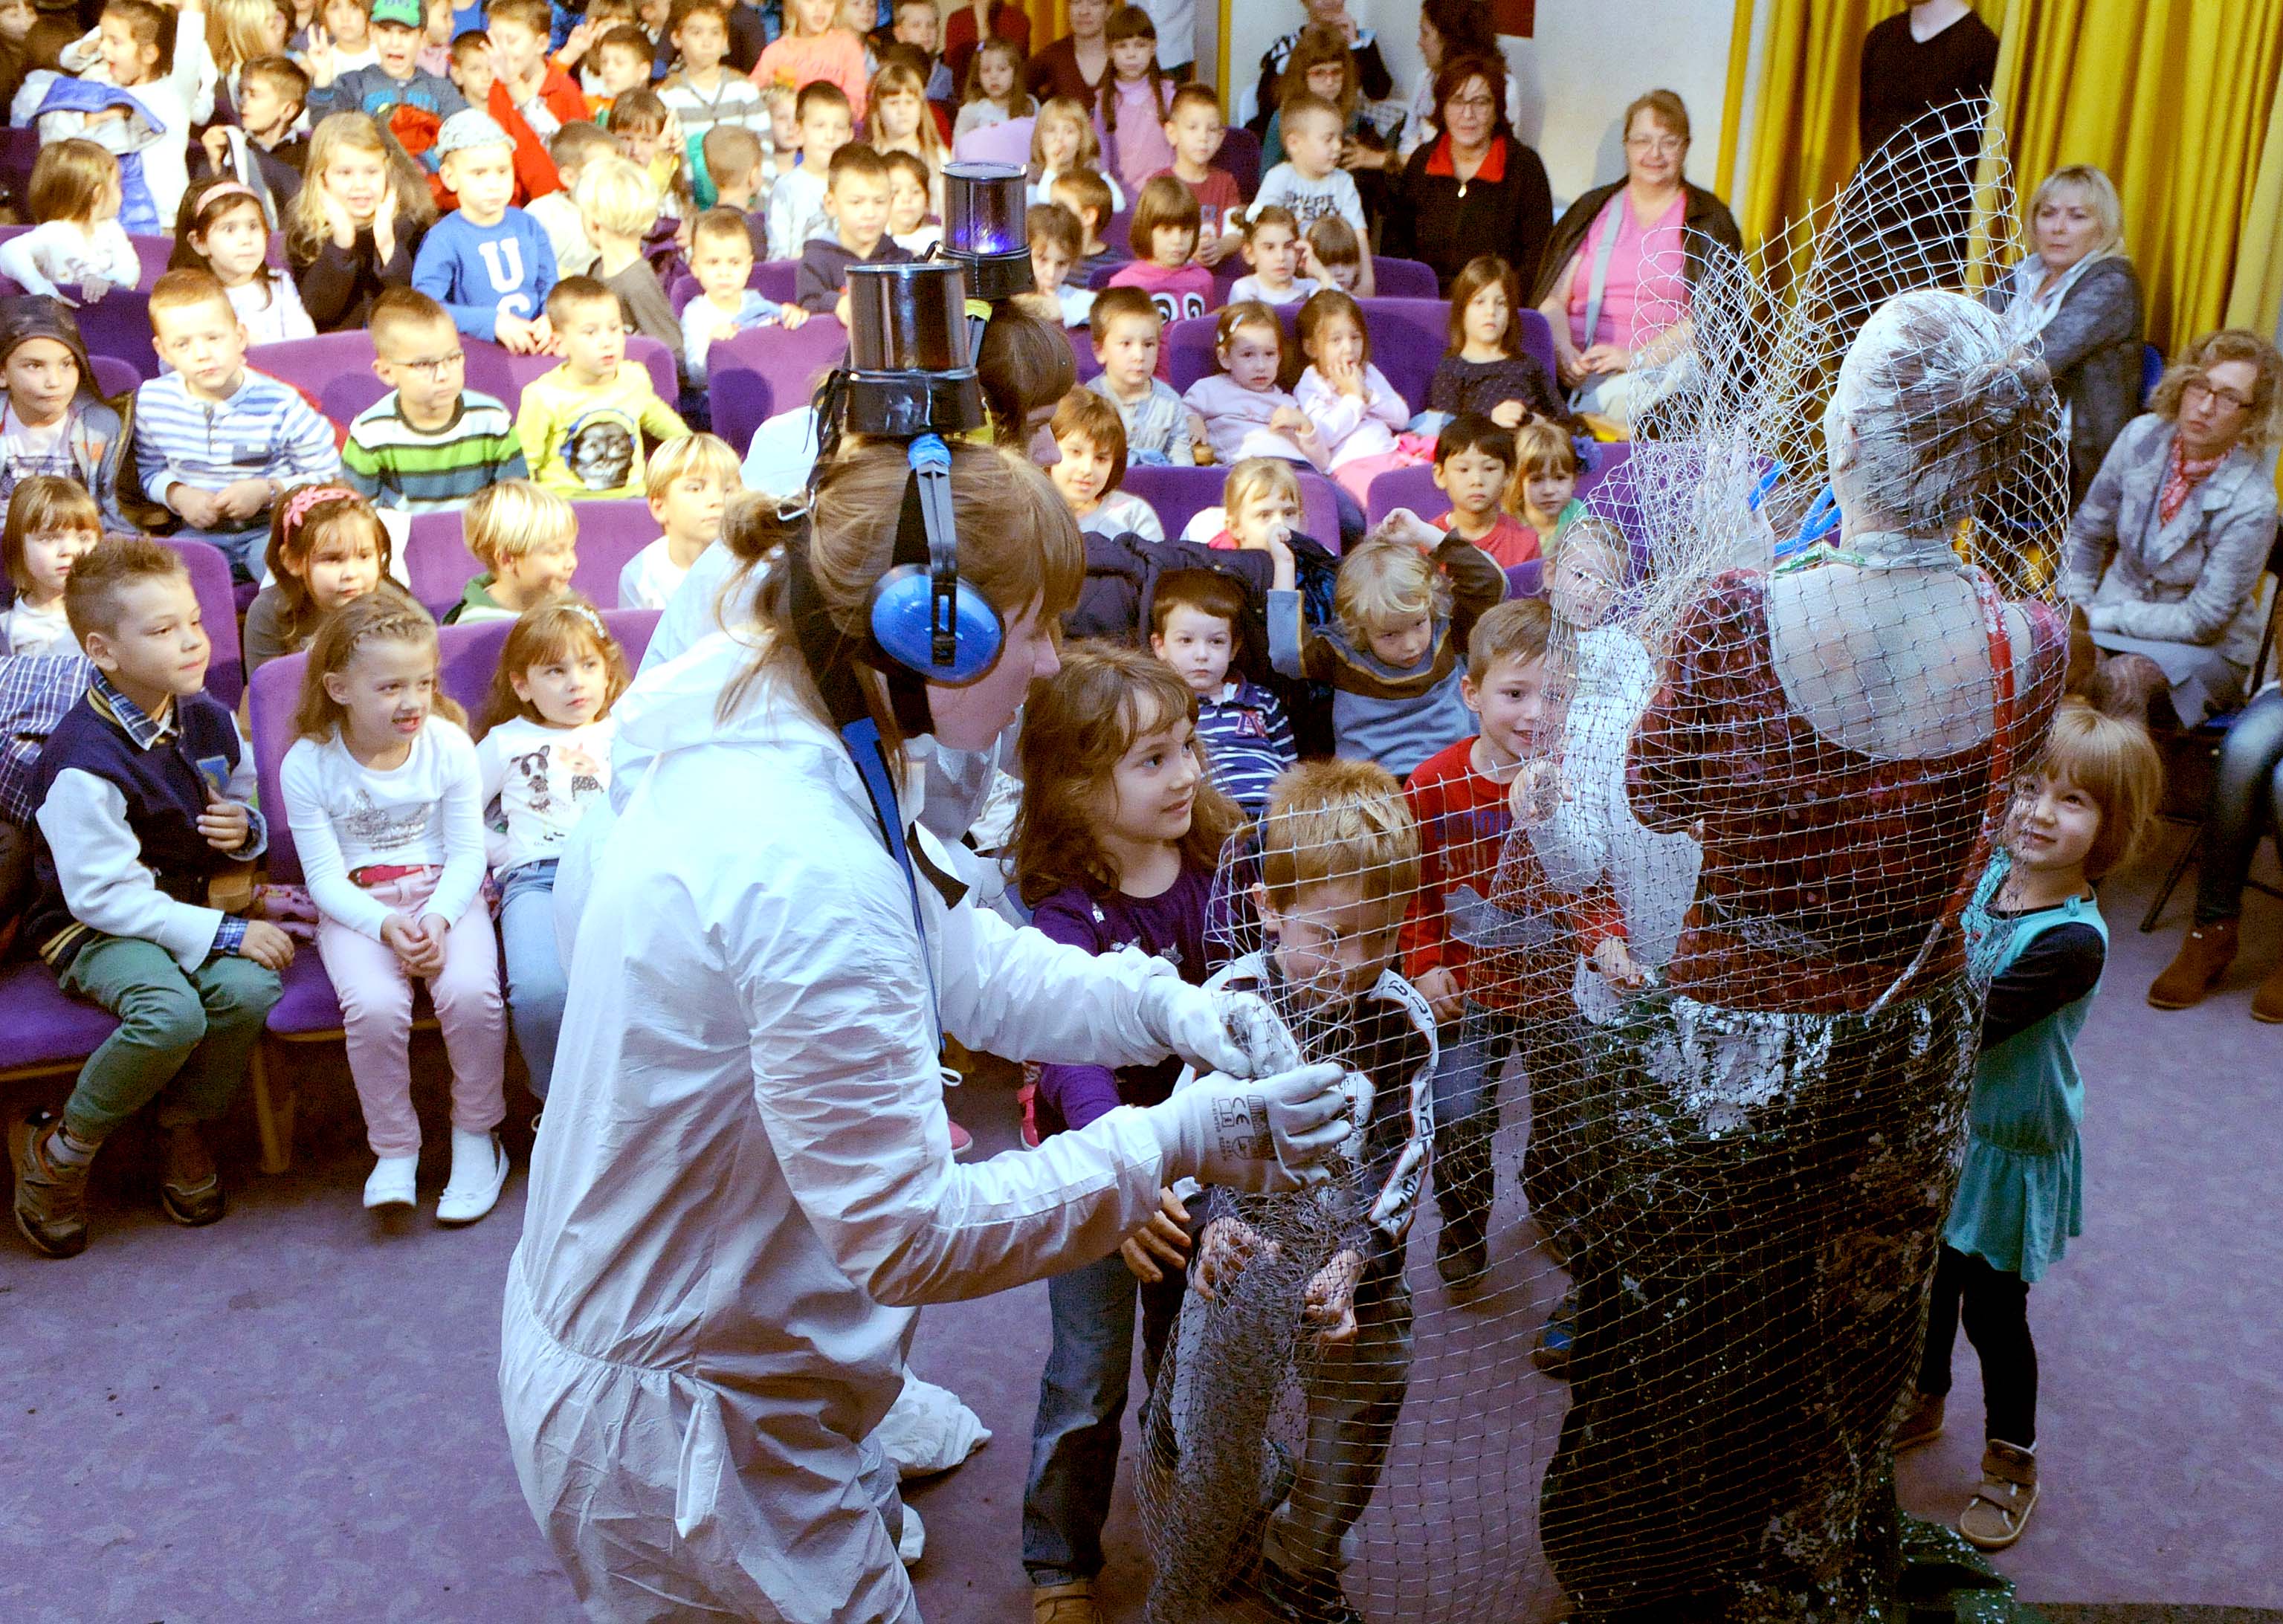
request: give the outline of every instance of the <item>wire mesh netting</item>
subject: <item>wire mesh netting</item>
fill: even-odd
[[[2065,639],[2045,599],[2068,513],[2065,438],[2042,364],[1974,297],[2014,258],[2003,161],[1963,148],[1947,115],[1876,154],[1832,206],[1747,259],[1695,244],[1687,347],[1640,390],[1633,454],[1552,548],[1545,700],[1510,750],[1477,748],[1464,789],[1288,778],[1262,822],[1233,843],[1218,886],[1224,985],[1260,993],[1297,1056],[1349,1067],[1360,1126],[1329,1185],[1298,1196],[1206,1199],[1192,1281],[1143,1414],[1137,1484],[1155,1563],[1151,1624],[1212,1619],[1831,1620],[1891,1616],[1898,1538],[1889,1433],[1918,1360],[1926,1290],[1962,1143],[1981,1000],[1960,929],[2016,771],[2029,764],[2057,698]]]

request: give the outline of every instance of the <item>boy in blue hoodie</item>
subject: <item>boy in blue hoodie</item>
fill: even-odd
[[[513,141],[495,119],[481,110],[465,110],[447,120],[437,140],[441,180],[458,196],[459,208],[440,217],[423,239],[414,266],[412,286],[442,304],[461,333],[495,341],[514,353],[533,354],[546,348],[553,336],[543,307],[558,277],[552,245],[545,229],[526,211],[510,204],[516,184]]]

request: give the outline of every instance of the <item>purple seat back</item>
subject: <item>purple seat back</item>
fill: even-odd
[[[1508,584],[1507,595],[1510,598],[1534,598],[1544,596],[1543,558],[1531,558],[1504,571]]]
[[[106,1040],[119,1022],[102,1006],[62,992],[53,974],[43,962],[28,961],[0,970],[0,1005],[8,1010],[8,1034],[4,1052],[0,1053],[0,1068],[65,1067],[85,1059]]]
[[[1077,382],[1083,385],[1100,374],[1103,368],[1095,353],[1090,329],[1086,327],[1064,328],[1065,337],[1071,348],[1075,362]]]
[[[1130,199],[1128,208],[1114,213],[1103,226],[1102,234],[1105,246],[1121,255],[1133,256],[1130,237],[1132,214]]]
[[[101,299],[74,311],[84,345],[91,356],[111,356],[135,369],[140,380],[158,377],[160,367],[152,340],[147,291],[117,288]],[[21,292],[13,283],[0,277],[0,292]]]
[[[618,578],[628,561],[661,532],[645,501],[636,498],[573,501],[578,521],[578,562],[572,586],[605,610],[618,608]],[[414,597],[440,618],[462,599],[466,584],[483,571],[483,566],[467,548],[459,511],[417,514],[411,518],[405,552],[405,570]]]
[[[374,354],[369,333],[359,329],[250,348],[248,364],[312,395],[325,416],[343,426],[389,392],[372,370]],[[559,355],[514,355],[498,345],[464,337],[467,388],[501,400],[512,416],[518,411],[524,385],[563,363]],[[671,353],[661,342],[636,333],[627,338],[627,357],[646,365],[660,398],[671,406],[678,400],[679,387]]]
[[[1373,260],[1375,296],[1383,299],[1401,298],[1439,299],[1443,295],[1432,268],[1422,262],[1404,258],[1375,255]]]
[[[1448,501],[1434,481],[1434,470],[1430,465],[1392,470],[1375,478],[1368,489],[1366,507],[1367,523],[1375,527],[1392,511],[1406,507],[1430,522],[1448,510]]]
[[[1605,454],[1590,479],[1581,477],[1578,493],[1593,513],[1615,524],[1626,539],[1631,555],[1631,575],[1635,581],[1645,578],[1652,564],[1648,528],[1635,478],[1639,471],[1629,444],[1599,447]]]
[[[278,778],[283,758],[292,743],[292,716],[307,662],[307,654],[296,653],[269,662],[253,674],[249,715],[261,799],[270,830],[267,863],[269,880],[281,884],[300,883],[303,877]],[[472,723],[480,718],[496,665],[512,622],[495,621],[440,628],[440,688],[468,711]],[[622,646],[630,668],[638,664],[659,616],[656,610],[606,611],[604,625]]]
[[[954,144],[954,159],[962,162],[986,162],[1024,167],[1028,165],[1035,118],[1026,116],[971,131],[959,136]]]
[[[29,179],[41,144],[36,128],[28,127],[0,128],[0,180],[4,180],[12,188],[21,207],[28,191]]]
[[[159,538],[183,557],[211,647],[205,691],[226,706],[236,707],[245,684],[236,594],[230,561],[216,547],[198,539]]]
[[[1258,190],[1262,173],[1262,152],[1258,135],[1240,125],[1230,125],[1225,129],[1224,139],[1212,164],[1228,172],[1235,183],[1241,198],[1249,201]]]
[[[137,287],[144,291],[148,292],[158,278],[169,268],[169,261],[176,245],[172,236],[129,234],[129,240],[135,248],[143,267]],[[271,236],[273,243],[279,234],[273,232]]]
[[[847,332],[834,317],[814,316],[798,330],[763,329],[736,334],[715,344],[708,354],[708,374],[716,433],[742,454],[750,447],[755,431],[768,418],[809,404],[822,378],[845,359],[847,346]]]
[[[1120,487],[1148,501],[1159,517],[1168,539],[1177,538],[1196,512],[1221,504],[1228,470],[1216,467],[1128,467]],[[1304,470],[1297,475],[1303,498],[1302,531],[1336,555],[1340,548],[1336,501],[1329,481],[1315,471]]]
[[[115,356],[90,355],[90,359],[97,391],[105,399],[113,399],[133,391],[144,379],[131,364]]]
[[[1558,361],[1550,323],[1542,313],[1535,309],[1527,309],[1518,313],[1520,347],[1523,352],[1538,360],[1559,388]]]
[[[747,282],[746,287],[779,304],[793,302],[797,290],[798,260],[756,260]],[[668,291],[670,306],[678,318],[701,291],[694,275],[678,276]]]

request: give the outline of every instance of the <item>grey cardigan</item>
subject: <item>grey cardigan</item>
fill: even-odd
[[[2045,360],[2061,400],[2071,408],[2070,459],[2072,503],[2081,503],[2117,435],[2138,412],[2141,395],[2144,302],[2141,287],[2131,260],[2118,253],[2088,266],[2040,336]],[[1999,282],[1984,293],[1984,300],[1999,311],[2011,278]]]
[[[2159,501],[2177,430],[2173,422],[2151,413],[2136,418],[2120,432],[2071,524],[2067,545],[2065,593],[2069,600],[2096,612],[2096,627],[2145,640],[2217,647],[2225,659],[2246,672],[2256,653],[2262,626],[2259,580],[2279,532],[2274,453],[2238,447],[2193,493],[2170,525],[2160,520]]]

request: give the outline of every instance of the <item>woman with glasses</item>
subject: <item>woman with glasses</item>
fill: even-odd
[[[1414,149],[1395,182],[1385,220],[1381,253],[1416,259],[1433,267],[1443,292],[1468,263],[1483,255],[1495,255],[1524,268],[1537,264],[1552,223],[1551,188],[1538,153],[1514,135],[1506,112],[1506,66],[1494,54],[1447,57],[1436,77],[1434,93],[1440,134]]]
[[[1626,426],[1647,402],[1645,381],[1656,368],[1688,350],[1690,290],[1699,278],[1708,240],[1741,253],[1741,236],[1729,209],[1718,198],[1683,178],[1691,136],[1687,109],[1675,92],[1656,89],[1632,102],[1624,120],[1626,177],[1581,196],[1554,228],[1539,275],[1538,307],[1552,324],[1562,383],[1573,391],[1573,404]]]
[[[2247,330],[2225,330],[2201,337],[2165,374],[2144,414],[2121,431],[2071,523],[2066,554],[2065,594],[2081,610],[2100,657],[2090,695],[2109,714],[2144,717],[2156,728],[2191,727],[2244,697],[2268,607],[2261,581],[2277,536],[2276,447],[2283,438],[2283,359],[2268,341]]]

